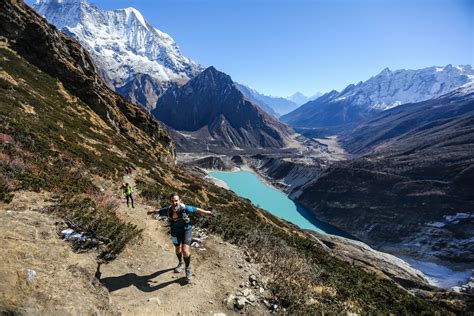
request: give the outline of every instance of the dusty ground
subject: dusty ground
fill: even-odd
[[[331,137],[323,138],[315,138],[316,141],[327,146],[330,153],[338,160],[344,160],[348,159],[352,156],[346,152],[340,145],[337,140],[337,136],[329,136]]]
[[[132,243],[112,262],[98,266],[95,251],[76,255],[67,242],[61,240],[56,233],[55,219],[32,209],[44,206],[49,195],[27,192],[16,193],[13,203],[0,208],[0,238],[2,245],[0,252],[0,313],[2,308],[28,314],[63,314],[76,315],[80,314],[167,315],[187,314],[211,315],[219,313],[230,315],[236,312],[227,308],[223,302],[226,297],[240,290],[239,285],[248,280],[250,274],[257,274],[257,267],[246,262],[242,250],[212,235],[203,241],[202,250],[192,247],[193,284],[186,284],[184,274],[175,274],[172,270],[177,264],[173,246],[163,222],[151,218],[145,213],[152,208],[136,200],[134,209],[128,208],[123,200],[119,209],[120,217],[135,224],[144,229],[143,238]],[[247,314],[264,314],[268,313],[262,304],[257,303],[253,306],[247,305],[242,311]],[[36,275],[31,281],[27,281],[28,269],[36,271]],[[133,178],[124,178],[129,182],[134,185]]]
[[[34,210],[49,203],[44,201],[49,197],[48,194],[41,194],[29,192],[19,192],[11,204],[0,208],[0,241],[2,245],[0,249],[0,313],[10,311],[22,314],[34,315],[55,314],[110,314],[112,310],[109,304],[107,291],[98,285],[93,276],[96,266],[95,256],[91,254],[75,254],[71,249],[70,245],[58,238],[54,219],[47,215]],[[30,277],[28,280],[28,270],[30,270]]]

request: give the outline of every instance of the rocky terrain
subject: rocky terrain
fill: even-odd
[[[103,314],[163,312],[209,313],[241,311],[252,315],[280,311],[292,314],[339,313],[383,313],[408,314],[461,312],[470,308],[464,294],[457,294],[448,301],[415,296],[381,273],[368,272],[328,252],[327,247],[296,227],[278,219],[227,190],[217,187],[174,163],[174,145],[166,131],[142,109],[127,102],[108,88],[100,79],[87,52],[74,40],[61,33],[21,1],[5,0],[0,7],[0,145],[2,149],[0,157],[0,237],[4,242],[0,255],[0,310],[7,314]],[[181,278],[174,278],[168,271],[175,259],[166,232],[158,221],[143,218],[146,211],[166,205],[169,193],[177,191],[185,202],[214,210],[216,217],[196,217],[195,237],[202,239],[199,247],[193,249],[196,285],[183,287]],[[137,207],[129,210],[117,196],[123,180],[134,185]],[[125,168],[133,165],[133,176],[123,177]],[[69,238],[68,229],[77,232]],[[183,297],[190,300],[183,306]]]
[[[474,199],[472,166],[474,149],[474,101],[472,90],[467,85],[442,97],[420,103],[404,105],[385,112],[346,135],[341,141],[349,151],[365,155],[359,158],[336,163],[322,173],[317,180],[307,185],[298,200],[313,210],[317,217],[353,234],[373,246],[418,256],[433,257],[450,261],[472,263],[474,259],[473,237],[474,226]]]
[[[37,2],[32,6],[36,11],[63,32],[75,38],[90,55],[102,78],[108,85],[126,98],[130,102],[141,105],[150,110],[155,107],[158,97],[171,86],[175,84],[183,84],[195,76],[202,70],[200,65],[182,55],[177,45],[169,35],[155,28],[145,20],[141,13],[133,8],[128,8],[116,10],[102,10],[84,0],[68,0],[64,1],[42,0]]]
[[[199,75],[181,87],[174,87],[168,90],[158,101],[157,108],[151,112],[157,119],[178,132],[173,134],[178,146],[181,151],[202,151],[226,148],[236,149],[259,148],[278,148],[287,147],[291,141],[290,136],[292,132],[288,127],[260,109],[257,105],[247,100],[237,88],[230,77],[211,66],[205,70]]]
[[[318,133],[318,135],[333,135],[342,131],[348,131],[360,123],[372,118],[382,112],[403,104],[420,102],[441,96],[473,80],[474,76],[474,71],[470,65],[456,66],[448,65],[444,67],[432,67],[416,70],[400,70],[392,71],[387,68],[377,75],[365,81],[350,85],[340,92],[334,90],[316,99],[281,117],[282,121],[299,130],[306,132]]]

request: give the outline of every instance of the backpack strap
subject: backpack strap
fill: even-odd
[[[184,203],[180,203],[177,210],[178,219],[176,221],[177,221],[181,219],[186,223],[190,223],[190,219],[186,211],[186,206]],[[172,218],[171,214],[172,212],[172,206],[169,206],[167,214],[170,221],[174,221],[176,220]]]

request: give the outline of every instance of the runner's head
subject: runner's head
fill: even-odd
[[[177,207],[179,205],[180,201],[179,195],[176,193],[174,193],[170,195],[170,200],[171,204],[173,207]]]

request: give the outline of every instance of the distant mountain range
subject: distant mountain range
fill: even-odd
[[[256,90],[242,84],[236,83],[239,90],[250,100],[257,104],[263,109],[269,113],[276,117],[283,115],[292,111],[300,105],[287,98],[270,96],[265,95],[260,93]]]
[[[152,113],[156,118],[175,130],[181,132],[182,138],[175,134],[174,137],[177,141],[177,146],[188,151],[200,151],[211,148],[232,148],[236,149],[267,148],[279,148],[286,147],[290,141],[289,137],[292,132],[287,126],[260,109],[261,108],[247,99],[237,87],[229,76],[217,70],[213,67],[210,67],[181,87],[176,86],[169,89],[162,95]]]
[[[203,67],[182,55],[173,39],[167,34],[155,28],[145,20],[139,11],[133,8],[113,10],[101,10],[84,0],[66,0],[62,1],[48,0],[39,0],[33,5],[34,9],[63,32],[76,38],[90,54],[103,80],[113,89],[122,95],[129,101],[143,106],[149,110],[154,109],[158,98],[171,86],[182,85],[202,71]],[[298,105],[283,98],[265,96],[252,89],[239,84],[240,89],[248,99],[261,107],[264,111],[276,117],[294,110]]]
[[[38,0],[33,6],[35,10],[61,31],[76,38],[88,51],[102,78],[109,86],[124,95],[128,100],[142,105],[149,109],[154,108],[158,97],[168,88],[174,84],[182,85],[202,71],[202,67],[193,61],[183,56],[173,39],[167,34],[155,28],[143,18],[140,12],[133,8],[114,10],[101,10],[84,0]]]
[[[276,118],[280,117],[281,113],[278,113],[274,110],[272,105],[268,104],[264,101],[263,100],[260,93],[254,89],[238,83],[235,83],[236,86],[242,93],[247,99],[256,104],[263,110],[269,114]],[[293,108],[295,106],[293,105],[289,105]]]
[[[308,102],[316,99],[322,95],[323,94],[319,92],[309,97],[306,96],[299,92],[297,92],[292,95],[285,98],[295,103],[299,106],[300,106]]]
[[[307,103],[292,112],[282,116],[281,120],[294,127],[303,128],[317,128],[326,129],[329,133],[339,132],[350,128],[365,120],[369,119],[379,113],[388,109],[396,107],[402,104],[418,102],[438,97],[451,91],[474,79],[474,71],[470,65],[456,66],[448,65],[444,67],[431,67],[418,70],[400,70],[392,71],[387,68],[377,75],[364,82],[349,85],[342,92],[332,91],[325,94],[313,101]]]
[[[329,168],[317,179],[306,185],[298,200],[314,211],[318,218],[353,234],[364,241],[377,247],[397,243],[396,249],[400,252],[431,254],[439,258],[474,263],[474,213],[474,110],[474,83],[470,82],[440,97],[417,103],[406,104],[378,113],[375,117],[340,137],[341,144],[351,153],[364,156],[335,164]]]

